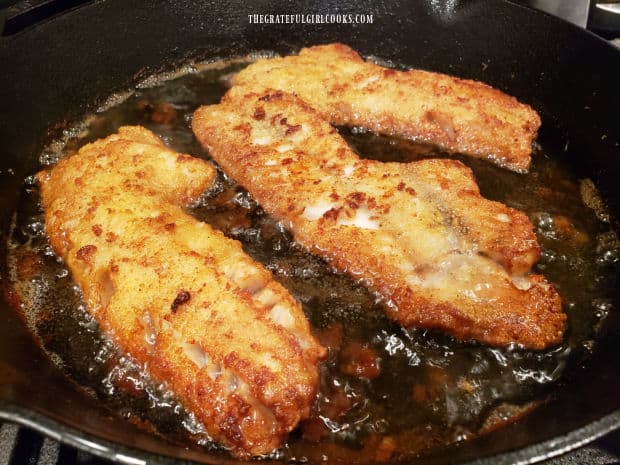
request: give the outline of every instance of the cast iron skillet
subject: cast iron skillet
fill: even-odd
[[[553,146],[568,148],[564,156],[580,177],[592,177],[615,217],[620,217],[620,126],[619,109],[620,52],[594,36],[568,24],[517,5],[485,0],[378,4],[361,0],[304,2],[246,1],[207,2],[203,0],[132,2],[111,0],[90,3],[32,28],[0,40],[0,268],[5,274],[6,235],[24,177],[36,171],[38,155],[46,140],[73,121],[77,121],[113,92],[125,89],[151,73],[174,68],[184,62],[246,55],[250,51],[271,49],[283,54],[299,46],[341,41],[362,52],[417,67],[485,81],[536,107],[544,119],[540,137]],[[237,463],[232,459],[181,448],[140,430],[109,413],[70,382],[44,356],[4,296],[0,302],[0,418],[22,423],[62,441],[112,459],[128,463],[172,463],[175,459],[214,463]],[[616,369],[620,343],[620,320],[616,312],[608,319],[592,358],[584,366],[572,371],[556,391],[551,401],[520,421],[481,438],[436,453],[415,463],[469,463],[484,464],[532,463],[579,446],[620,426],[620,370]],[[337,12],[374,14],[373,25],[249,25],[248,13],[294,13]]]

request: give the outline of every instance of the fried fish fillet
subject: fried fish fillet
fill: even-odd
[[[448,151],[462,153],[487,159],[501,166],[520,172],[528,171],[532,144],[541,123],[538,115],[531,107],[520,103],[513,97],[480,82],[419,70],[397,71],[366,62],[353,50],[347,46],[338,43],[301,49],[299,55],[259,60],[233,77],[234,85],[256,88],[272,88],[294,93],[311,105],[332,124],[361,126],[379,133],[395,135],[436,145]],[[234,92],[245,90],[232,88]]]
[[[177,397],[205,426],[210,435],[240,457],[264,454],[280,446],[287,433],[308,414],[318,383],[318,362],[326,352],[313,337],[300,306],[269,272],[243,252],[240,244],[185,213],[182,209],[212,184],[216,170],[207,162],[171,151],[152,133],[141,127],[122,127],[118,133],[84,146],[79,152],[38,175],[45,212],[45,228],[55,252],[63,258],[81,289],[88,309],[108,335],[149,370],[154,379],[167,384]]]
[[[559,342],[562,336],[565,317],[558,292],[543,276],[526,274],[539,256],[539,247],[530,221],[523,213],[482,197],[471,171],[456,160],[432,159],[403,164],[360,159],[321,115],[296,96],[275,90],[265,90],[260,93],[229,92],[220,104],[200,107],[194,114],[193,130],[199,140],[223,169],[249,190],[263,208],[275,217],[288,222],[296,240],[314,252],[325,257],[338,269],[361,279],[385,299],[387,315],[404,325],[444,330],[461,339],[473,339],[492,345],[520,344],[529,348],[540,349]]]

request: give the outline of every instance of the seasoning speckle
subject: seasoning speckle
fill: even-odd
[[[183,290],[179,292],[171,305],[171,309],[172,313],[176,313],[178,307],[190,301],[191,297],[191,294],[187,291]]]

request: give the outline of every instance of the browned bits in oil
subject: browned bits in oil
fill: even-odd
[[[376,450],[375,456],[375,460],[379,462],[385,462],[390,460],[396,449],[396,442],[394,438],[390,436],[386,436],[381,439]]]
[[[432,366],[428,366],[425,370],[425,380],[420,384],[415,384],[413,387],[413,400],[418,404],[422,406],[427,406],[435,402],[443,396],[446,387],[449,381],[448,375],[444,369]]]
[[[349,411],[353,406],[353,399],[346,394],[342,386],[337,388],[328,396],[329,402],[324,403],[321,407],[321,414],[333,420],[337,420]]]
[[[425,385],[421,384],[417,384],[413,386],[412,392],[412,396],[415,402],[421,405],[426,404],[430,400],[428,396],[428,391]]]
[[[328,433],[328,429],[325,424],[321,419],[312,417],[308,419],[301,422],[300,426],[303,439],[309,442],[317,443]]]
[[[140,110],[145,111],[150,111],[153,107],[153,106],[149,101],[145,100],[140,100],[136,103],[136,107]]]
[[[352,376],[361,377],[369,379],[373,379],[380,375],[380,359],[376,352],[371,348],[358,342],[351,342],[340,352],[340,370],[344,373]]]
[[[165,125],[172,125],[176,123],[177,119],[177,111],[172,104],[165,102],[154,104],[147,100],[143,99],[136,102],[136,107],[140,110],[150,115],[150,118],[153,123]]]
[[[337,350],[341,347],[343,339],[343,332],[344,330],[342,324],[334,323],[319,331],[317,331],[315,335],[319,340],[321,344],[331,350]]]
[[[587,244],[590,240],[588,235],[579,229],[572,223],[570,219],[562,215],[555,215],[553,218],[553,222],[556,230],[561,239],[563,239],[575,247],[581,247]]]
[[[19,266],[16,270],[18,279],[23,280],[29,280],[36,276],[41,266],[40,257],[29,251],[20,249],[17,249],[17,253],[16,257],[19,264]]]
[[[168,223],[164,225],[164,229],[167,231],[174,231],[176,226],[176,224],[174,223]]]
[[[171,309],[172,313],[176,313],[178,307],[190,301],[191,297],[191,296],[190,292],[183,290],[179,292],[171,305]]]
[[[92,226],[92,230],[93,232],[96,236],[100,236],[102,233],[102,229],[100,225],[96,224]]]
[[[147,397],[147,393],[143,387],[140,383],[136,383],[136,379],[132,376],[126,376],[121,375],[110,378],[110,382],[117,388],[137,399],[143,399]]]
[[[461,390],[469,394],[470,394],[474,393],[475,389],[475,385],[474,385],[466,378],[460,378],[457,382],[457,387]]]
[[[176,120],[177,116],[177,111],[171,104],[167,103],[162,103],[157,105],[156,105],[151,116],[151,118],[154,123],[170,125]]]

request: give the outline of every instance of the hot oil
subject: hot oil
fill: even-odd
[[[545,274],[559,289],[568,317],[568,328],[564,343],[547,351],[533,352],[514,347],[494,348],[472,343],[460,343],[445,335],[417,329],[404,330],[384,317],[379,299],[358,282],[334,272],[326,262],[304,251],[285,228],[268,216],[244,189],[219,171],[216,184],[190,209],[190,213],[243,243],[244,251],[263,264],[302,304],[318,338],[329,348],[329,358],[321,367],[320,389],[312,416],[290,435],[289,442],[272,457],[287,460],[366,462],[425,452],[442,445],[465,440],[523,413],[544,399],[566,371],[583,359],[592,348],[597,330],[611,308],[619,246],[605,214],[587,207],[582,200],[584,181],[576,179],[560,162],[562,156],[546,152],[544,145],[536,151],[530,174],[518,175],[479,160],[455,156],[473,169],[484,196],[526,212],[534,224],[543,252],[535,271]],[[21,312],[47,352],[66,373],[121,416],[174,440],[214,447],[202,427],[174,399],[164,385],[156,386],[141,367],[115,350],[86,311],[65,265],[53,255],[44,233],[37,189],[33,177],[27,179],[9,245],[10,278],[22,302]],[[66,131],[65,137],[42,155],[42,164],[52,163],[87,142],[112,134],[121,125],[140,124],[156,132],[172,149],[208,159],[190,130],[191,113],[200,105],[218,102],[226,90],[227,77],[245,65],[242,61],[202,68],[191,68],[186,75],[164,81],[153,80],[135,89],[126,99],[94,114],[78,129]],[[339,130],[360,156],[387,161],[407,162],[429,157],[448,156],[430,147],[365,132],[357,128]]]

